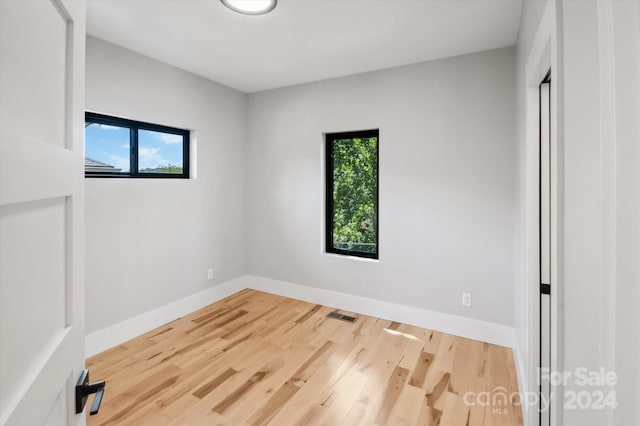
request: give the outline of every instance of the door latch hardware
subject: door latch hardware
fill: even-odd
[[[104,393],[106,382],[104,381],[89,383],[89,370],[83,370],[75,388],[76,398],[76,414],[80,414],[83,410],[89,395],[95,393],[96,395],[91,406],[90,415],[94,415],[98,413]]]

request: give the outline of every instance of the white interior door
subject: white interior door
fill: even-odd
[[[75,384],[84,367],[84,320],[83,301],[84,165],[83,160],[85,3],[77,0],[0,0],[0,424],[26,426],[51,425],[81,425],[85,423],[84,414],[75,415]]]
[[[551,148],[550,133],[551,125],[550,121],[551,113],[551,83],[549,74],[539,86],[540,158],[540,282],[540,370],[550,372],[551,364],[551,228]],[[540,378],[541,407],[547,409],[540,412],[540,425],[545,426],[550,425],[550,412],[545,402],[550,400],[551,392],[550,383],[548,379],[549,375],[542,374]]]

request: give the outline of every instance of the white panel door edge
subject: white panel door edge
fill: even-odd
[[[75,414],[75,384],[84,367],[84,121],[85,2],[76,0],[52,0],[22,1],[0,0],[0,425],[85,425],[84,414]]]

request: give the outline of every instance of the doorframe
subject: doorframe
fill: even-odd
[[[540,268],[539,177],[539,85],[551,68],[551,117],[550,144],[551,162],[550,167],[551,207],[551,368],[555,371],[562,371],[563,337],[562,284],[563,222],[563,138],[562,91],[561,32],[560,28],[561,2],[548,1],[527,59],[525,71],[526,108],[525,119],[525,209],[524,213],[525,229],[525,300],[527,329],[525,363],[525,391],[539,394],[538,373],[540,346]],[[551,425],[562,425],[562,385],[551,383]],[[539,425],[538,405],[525,411],[525,425]]]

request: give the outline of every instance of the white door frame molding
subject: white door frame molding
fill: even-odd
[[[538,356],[540,349],[539,335],[540,331],[539,308],[540,310],[539,207],[539,85],[551,68],[551,130],[550,134],[551,170],[551,326],[551,370],[562,370],[562,256],[562,178],[563,174],[562,131],[562,100],[561,45],[559,25],[560,5],[554,1],[548,1],[527,59],[525,71],[526,101],[525,132],[526,136],[525,149],[525,300],[527,327],[525,363],[526,375],[524,388],[526,392],[538,393]],[[562,425],[562,386],[552,384],[551,390],[553,397],[550,405],[552,425]],[[524,412],[525,424],[537,425],[539,421],[537,405]]]

